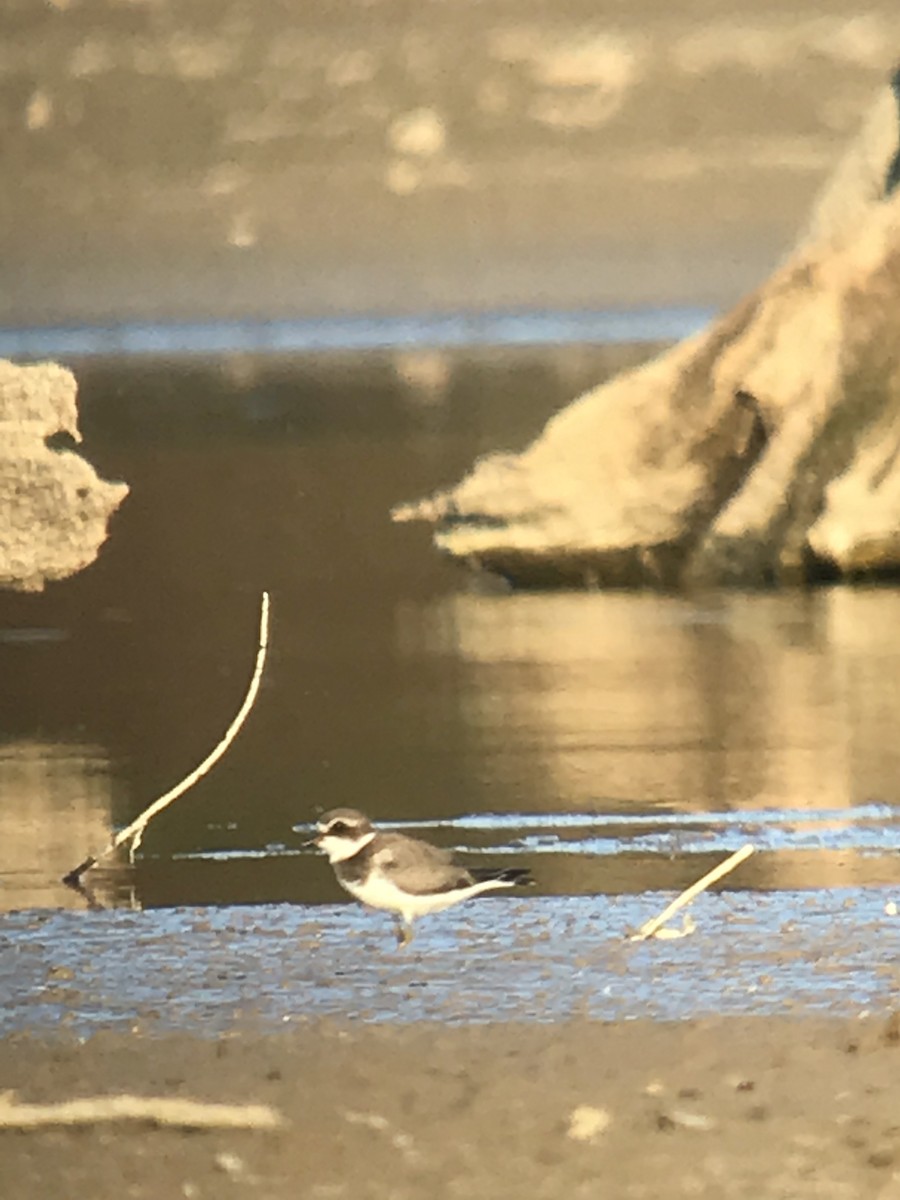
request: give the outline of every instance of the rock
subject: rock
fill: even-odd
[[[870,208],[892,193],[900,179],[900,69],[893,76],[890,86],[879,95],[864,119],[859,132],[840,161],[814,204],[806,230],[799,241],[801,245],[831,238],[851,228],[859,219],[864,218]]]
[[[896,453],[900,431],[900,369],[894,360],[900,339],[900,193],[874,208],[852,233],[797,254],[762,290],[741,336],[718,358],[713,382],[716,390],[740,389],[753,398],[768,433],[766,451],[704,533],[687,567],[690,575],[712,581],[761,582],[804,579],[816,570],[815,556],[842,570],[852,567],[858,535],[881,529],[882,551],[876,554],[869,536],[866,569],[887,569],[900,564],[885,541],[885,503],[890,508],[892,472],[887,458]],[[900,505],[894,503],[893,530],[897,530]]]
[[[593,1142],[609,1130],[612,1123],[612,1116],[607,1108],[598,1108],[592,1105],[578,1105],[569,1115],[567,1135],[570,1139],[581,1142]]]
[[[815,207],[811,224],[792,254],[760,289],[705,331],[639,368],[587,393],[552,419],[535,442],[520,454],[496,454],[480,460],[458,486],[394,511],[396,520],[425,519],[435,524],[435,543],[452,555],[523,585],[676,586],[692,582],[756,584],[804,578],[819,571],[895,570],[900,565],[900,354],[900,71]]]
[[[108,520],[128,493],[127,484],[101,481],[89,463],[72,450],[51,448],[46,439],[64,433],[79,442],[75,379],[69,370],[52,363],[23,367],[0,359],[0,587],[23,591],[41,591],[47,581],[65,578],[93,562],[107,535]]]

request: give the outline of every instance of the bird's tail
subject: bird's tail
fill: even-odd
[[[492,882],[503,885],[512,886],[529,886],[534,884],[534,880],[529,870],[525,868],[509,868],[500,870],[494,869],[470,869],[470,873],[476,882]]]

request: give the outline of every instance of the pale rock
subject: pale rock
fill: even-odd
[[[65,578],[92,563],[106,538],[109,519],[127,494],[127,484],[102,481],[86,460],[72,450],[51,448],[46,440],[60,433],[80,441],[77,419],[76,384],[71,372],[51,362],[23,367],[0,359],[0,588],[24,591],[41,591],[48,581]]]
[[[823,572],[894,571],[900,569],[900,161],[900,71],[816,205],[808,230],[792,254],[755,293],[703,332],[577,399],[550,421],[537,439],[521,453],[487,455],[457,486],[394,510],[395,520],[423,519],[434,523],[436,545],[453,556],[524,586],[638,586],[796,581]]]

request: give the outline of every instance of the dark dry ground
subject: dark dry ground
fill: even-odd
[[[900,1196],[900,1020],[882,1015],[847,1021],[755,1017],[663,1024],[643,1022],[445,1027],[433,1025],[344,1027],[321,1021],[284,1035],[211,1040],[179,1035],[160,1040],[102,1034],[81,1045],[19,1037],[0,1043],[1,1083],[29,1102],[122,1092],[275,1105],[289,1121],[283,1132],[183,1133],[137,1126],[102,1126],[86,1130],[0,1133],[0,1173],[4,1200],[82,1197],[105,1200],[249,1196],[295,1200],[299,1197],[410,1200],[429,1197],[647,1197],[846,1198]]]

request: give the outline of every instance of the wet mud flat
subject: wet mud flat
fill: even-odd
[[[608,1022],[580,1020],[549,1024],[502,1022],[463,1025],[359,1023],[324,1019],[281,1034],[235,1035],[219,1039],[183,1034],[152,1038],[129,1032],[103,1033],[86,1040],[16,1035],[1,1042],[3,1084],[29,1103],[123,1093],[271,1105],[284,1122],[277,1130],[191,1132],[137,1123],[96,1124],[82,1129],[0,1130],[4,1200],[83,1195],[102,1199],[252,1195],[276,1200],[315,1197],[596,1197],[892,1197],[900,1191],[900,1126],[897,1102],[900,1025],[895,1017],[875,1014],[863,1019],[738,1017],[679,1022]]]
[[[85,912],[25,910],[0,917],[0,1035],[67,1033],[82,1038],[101,1030],[159,1035],[176,1031],[215,1037],[238,1033],[265,1033],[326,1018],[347,1022],[406,1024],[552,1023],[574,1019],[670,1021],[714,1015],[851,1015],[891,1011],[900,988],[900,924],[893,886],[766,892],[706,892],[690,908],[697,927],[689,936],[634,943],[627,936],[668,902],[670,894],[486,898],[422,920],[411,947],[396,948],[389,917],[351,905],[274,905]]]

